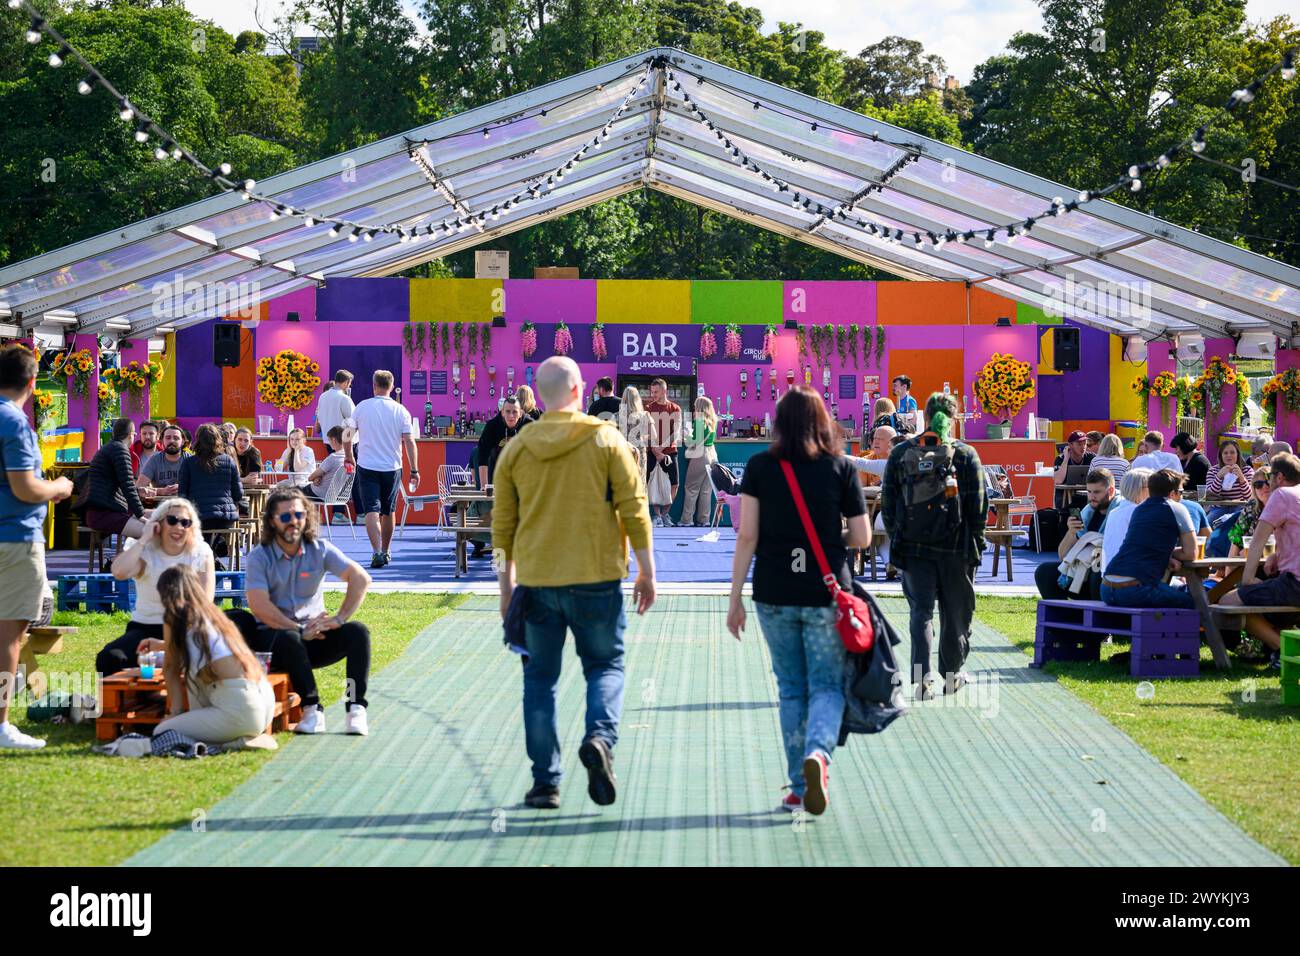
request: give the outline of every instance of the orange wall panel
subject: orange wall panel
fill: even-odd
[[[994,325],[999,317],[1007,317],[1014,326],[1017,320],[1017,303],[1006,297],[974,286],[970,290],[970,324],[974,326]]]
[[[254,357],[253,332],[247,329],[240,329],[240,365],[236,367],[222,367],[222,414],[224,419],[241,426],[255,427],[256,375],[256,362]]]
[[[953,282],[882,281],[877,283],[877,315],[879,323],[887,325],[967,325],[967,293],[963,283]]]
[[[922,408],[931,392],[941,391],[946,381],[954,391],[959,391],[963,379],[964,353],[962,349],[897,349],[889,348],[889,358],[891,374],[907,374],[912,380],[912,394]]]

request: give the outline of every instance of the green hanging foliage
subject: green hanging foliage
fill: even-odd
[[[439,328],[436,322],[429,327],[429,338],[430,365],[437,364],[438,350],[438,334]]]
[[[467,330],[468,340],[468,354],[471,362],[477,354],[478,348],[478,341],[479,325],[476,323],[470,323]]]
[[[856,370],[859,367],[858,362],[858,345],[859,327],[855,322],[848,327],[847,342],[848,351],[852,358],[853,365]]]
[[[450,324],[444,323],[441,327],[441,340],[444,366],[451,354],[451,331]]]
[[[877,324],[876,331],[876,349],[875,354],[877,366],[882,361],[886,343],[886,331],[883,325]]]
[[[483,323],[480,334],[482,355],[485,360],[489,359],[491,355],[491,334],[492,326],[489,321],[488,323]]]

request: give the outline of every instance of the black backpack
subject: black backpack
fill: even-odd
[[[948,496],[947,489],[949,479],[956,481],[954,459],[955,449],[953,444],[937,441],[933,444],[922,443],[927,434],[908,441],[898,464],[901,472],[901,493],[898,499],[897,525],[901,538],[909,542],[934,545],[950,543],[954,538],[962,522],[960,495]]]

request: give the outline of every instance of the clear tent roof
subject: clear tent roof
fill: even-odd
[[[1042,214],[1056,196],[1071,200],[1078,191],[674,49],[659,47],[269,178],[256,187],[271,203],[227,192],[0,269],[0,315],[21,314],[24,327],[35,327],[51,314],[76,317],[79,330],[145,333],[161,326],[179,327],[219,315],[225,298],[208,296],[180,314],[157,307],[163,286],[212,289],[241,285],[258,302],[338,276],[384,276],[639,188],[658,190],[907,278],[964,282],[1039,308],[1087,289],[1086,310],[1070,316],[1108,331],[1155,336],[1193,330],[1213,335],[1266,330],[1289,340],[1300,317],[1300,270],[1104,200],[1037,221],[1030,235],[984,241],[986,230]],[[355,241],[301,215],[275,216],[276,202],[311,215],[403,230]],[[980,232],[975,241],[936,245],[924,237]]]

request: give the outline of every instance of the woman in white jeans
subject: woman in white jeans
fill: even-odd
[[[198,575],[188,567],[178,566],[166,570],[158,579],[158,589],[164,609],[165,660],[163,669],[168,692],[169,716],[155,727],[155,735],[171,730],[207,744],[222,744],[263,734],[273,717],[274,695],[263,668],[234,625],[210,599]],[[187,709],[183,690],[188,691]]]
[[[717,417],[711,400],[704,396],[696,397],[693,406],[692,439],[686,448],[688,461],[681,524],[687,527],[709,525],[712,502],[712,486],[709,479],[709,466],[717,461],[715,446]]]

